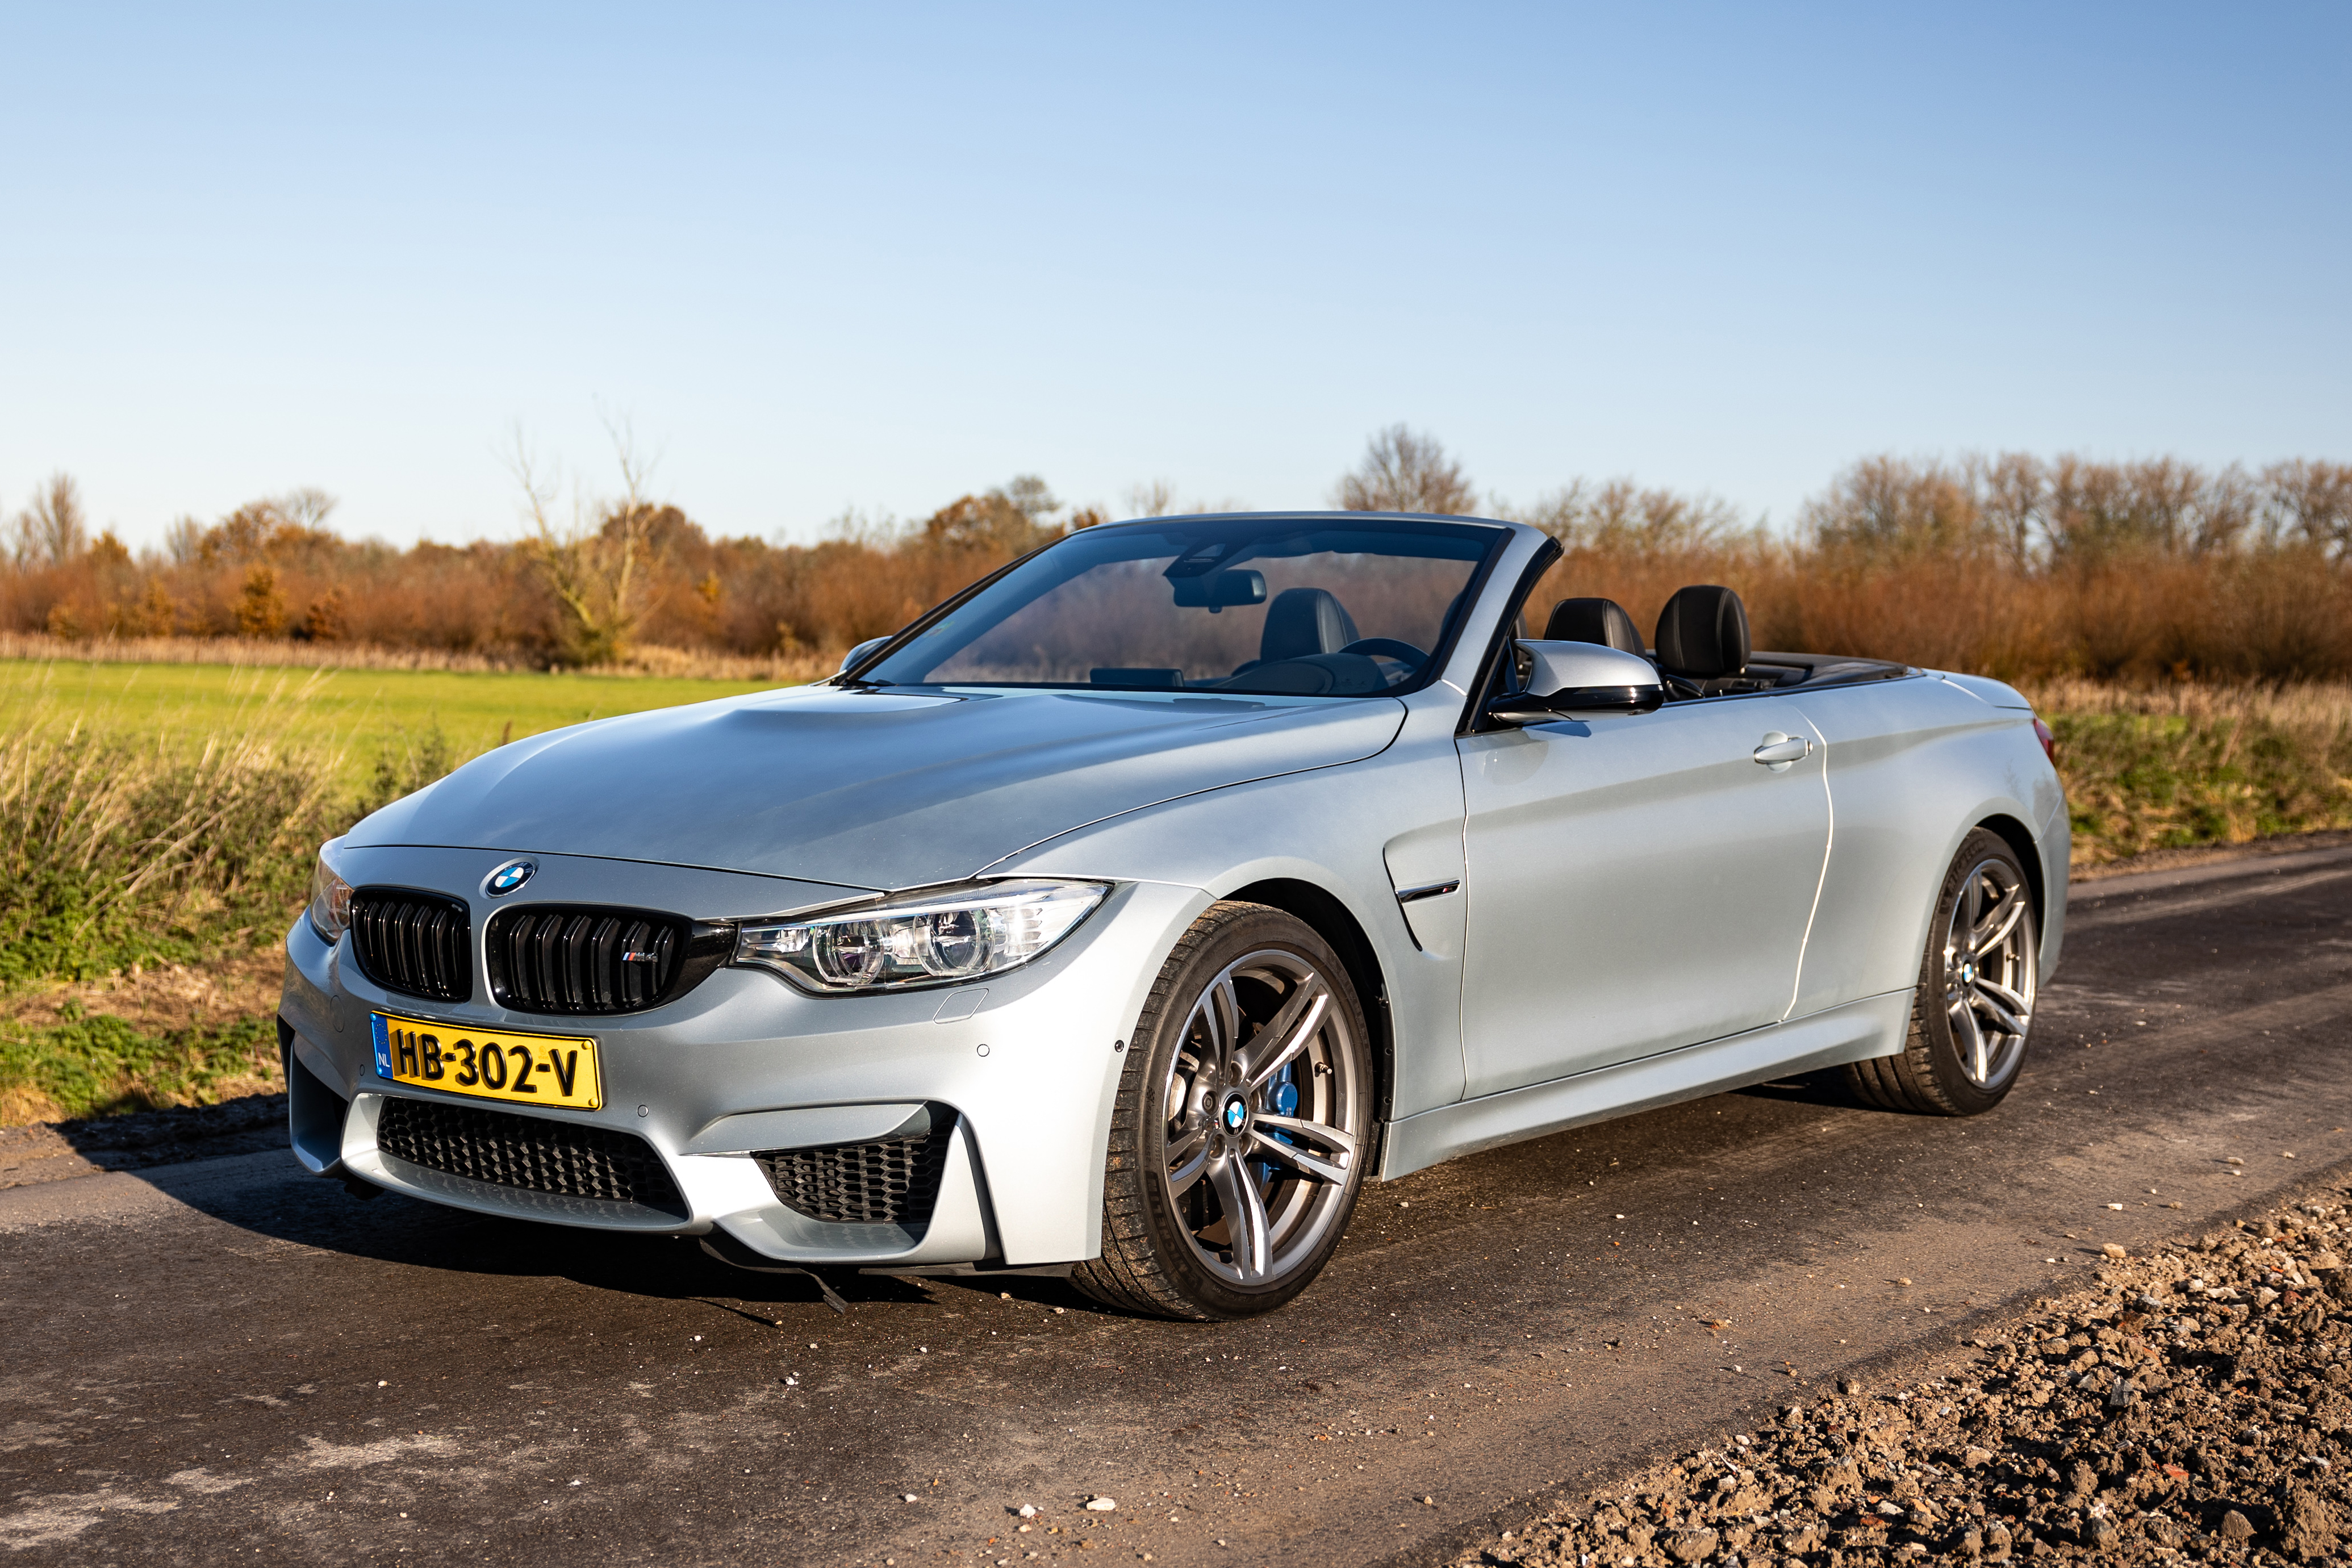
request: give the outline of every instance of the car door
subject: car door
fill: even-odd
[[[1522,1087],[1774,1023],[1789,1010],[1830,842],[1831,819],[1822,739],[1790,698],[1765,694],[1678,701],[1652,713],[1466,734],[1456,742],[1464,775],[1466,917],[1462,1009],[1468,1097]]]

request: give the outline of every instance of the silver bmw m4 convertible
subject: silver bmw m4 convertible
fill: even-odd
[[[1282,513],[1157,518],[1087,528],[1013,564],[848,660],[832,681],[587,724],[503,746],[370,818],[320,851],[311,906],[290,930],[281,1016],[294,1153],[315,1172],[462,1208],[601,1230],[684,1234],[743,1267],[924,1274],[1056,1273],[1119,1308],[1206,1320],[1266,1312],[1305,1289],[1338,1245],[1362,1186],[1471,1151],[1804,1071],[1840,1066],[1870,1103],[1967,1115],[1998,1105],[2022,1070],[2039,983],[2058,956],[2068,869],[2067,815],[2046,729],[2008,685],[1867,659],[1753,652],[1737,595],[1703,584],[1675,593],[1650,639],[1607,599],[1528,602],[1559,548],[1534,528],[1452,517]]]

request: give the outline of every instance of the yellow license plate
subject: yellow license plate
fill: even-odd
[[[372,1017],[375,1065],[380,1076],[400,1082],[474,1097],[564,1108],[598,1109],[604,1102],[595,1040],[584,1037],[557,1037],[459,1026],[376,1012]]]

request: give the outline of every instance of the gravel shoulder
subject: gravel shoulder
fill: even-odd
[[[1767,1421],[1587,1492],[1580,1500],[1463,1552],[1454,1563],[1623,1568],[1708,1563],[1846,1567],[1922,1560],[2298,1563],[2340,1561],[2352,1520],[2352,1370],[2351,1185],[2340,1171],[2289,1203],[2137,1259],[2111,1245],[2095,1288],[2036,1301],[2031,1312],[1973,1333],[1956,1352],[1880,1379],[1843,1376],[1832,1396],[1790,1401]]]

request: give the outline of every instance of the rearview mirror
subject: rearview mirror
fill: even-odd
[[[1485,706],[1485,716],[1499,722],[1519,725],[1552,722],[1563,719],[1650,713],[1664,704],[1665,692],[1657,670],[1643,657],[1595,643],[1561,641],[1522,641],[1516,645],[1533,664],[1525,690],[1497,695]]]
[[[1265,581],[1262,572],[1246,569],[1219,571],[1198,577],[1171,579],[1176,607],[1207,608],[1213,611],[1265,602],[1266,596]]]

